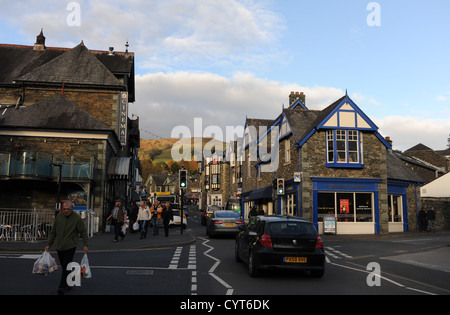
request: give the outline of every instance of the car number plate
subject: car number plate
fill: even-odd
[[[235,225],[235,223],[224,223],[224,226],[229,227],[234,227]]]
[[[289,263],[307,263],[307,257],[284,257],[283,260],[284,262]]]

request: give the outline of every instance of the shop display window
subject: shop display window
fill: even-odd
[[[332,215],[336,217],[338,222],[373,222],[373,193],[358,193],[352,192],[348,193],[336,192],[319,192],[317,202],[318,220],[322,222],[324,217]]]

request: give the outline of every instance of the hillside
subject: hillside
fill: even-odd
[[[172,160],[171,151],[173,145],[181,139],[177,139],[170,138],[166,139],[158,139],[154,140],[142,139],[140,141],[140,147],[138,155],[142,165],[143,177],[145,181],[149,174],[156,174],[166,172],[176,173],[183,165],[189,172],[194,173],[198,171],[198,167],[197,162],[191,161],[184,161],[177,163]],[[202,138],[202,149],[205,144],[211,141],[211,138]],[[192,151],[191,156],[193,156],[194,148],[194,137],[191,140],[191,145]]]

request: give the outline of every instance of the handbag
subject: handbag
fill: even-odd
[[[92,278],[91,270],[90,267],[87,255],[85,253],[81,261],[80,268],[81,277],[84,279]]]
[[[48,251],[44,251],[42,255],[36,260],[33,266],[33,269],[32,273],[35,274],[42,275],[46,275],[53,272],[58,269],[58,266],[56,262],[56,259],[52,257]]]

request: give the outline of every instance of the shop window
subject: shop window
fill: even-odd
[[[402,196],[400,195],[388,195],[389,211],[389,222],[403,222],[402,209],[403,211],[402,202]]]
[[[370,193],[357,193],[356,195],[355,193],[356,210],[355,208],[356,214],[356,221],[359,222],[372,222],[372,194]]]
[[[354,222],[354,198],[353,193],[337,193],[337,204],[338,208],[337,211],[338,211],[337,216],[338,221],[345,222]]]
[[[327,167],[363,167],[362,154],[362,134],[356,130],[330,130],[326,132],[327,163]]]
[[[328,215],[335,215],[335,193],[318,193],[318,211],[319,221],[323,221],[323,217],[324,217]]]
[[[337,216],[337,222],[373,222],[373,193],[358,193],[352,192],[348,193],[332,192],[319,192],[317,202],[318,220],[323,222],[323,217],[331,215]]]

